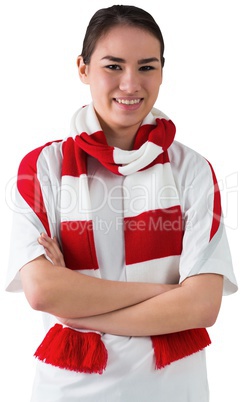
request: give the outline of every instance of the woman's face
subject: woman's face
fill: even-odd
[[[131,133],[135,134],[142,121],[152,108],[157,98],[160,86],[162,82],[162,70],[160,48],[160,43],[158,39],[147,31],[135,27],[125,26],[121,25],[113,28],[104,36],[99,39],[90,60],[90,64],[84,65],[81,57],[78,62],[80,77],[84,83],[89,84],[94,106],[102,128],[107,136],[114,136],[120,133]]]

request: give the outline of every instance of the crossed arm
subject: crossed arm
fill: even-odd
[[[207,327],[213,325],[219,312],[222,296],[223,280],[222,276],[214,274],[203,274],[187,278],[181,285],[174,285],[147,283],[134,283],[104,280],[81,274],[66,268],[64,260],[56,240],[50,239],[45,234],[38,239],[45,249],[47,256],[52,260],[53,264],[46,259],[44,255],[25,265],[21,270],[21,277],[26,296],[31,306],[35,309],[47,312],[56,316],[65,324],[75,328],[89,329],[122,336],[148,336],[175,332],[192,328]]]

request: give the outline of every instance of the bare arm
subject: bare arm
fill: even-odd
[[[187,278],[181,286],[133,306],[106,314],[77,320],[64,320],[65,324],[78,328],[97,330],[102,332],[124,336],[148,336],[182,331],[188,329],[212,326],[216,320],[220,307],[222,296],[223,280],[222,276],[213,274],[204,274]]]
[[[38,240],[44,247],[47,254],[52,260],[54,264],[59,264],[64,266],[53,266],[43,257],[32,262],[31,266],[24,268],[27,272],[25,280],[27,285],[30,272],[35,276],[38,284],[38,271],[43,281],[49,275],[47,282],[52,289],[38,308],[64,318],[59,320],[72,327],[97,330],[118,335],[137,336],[146,336],[181,331],[186,329],[211,326],[216,320],[220,306],[222,297],[223,280],[222,276],[213,274],[204,274],[191,277],[187,279],[180,285],[163,285],[106,281],[100,279],[92,278],[64,268],[65,264],[57,241],[44,236]],[[31,287],[30,298],[33,293],[33,287]],[[40,263],[37,271],[35,267]],[[46,293],[40,292],[42,297]]]
[[[61,265],[52,265],[43,255],[30,262],[23,267],[20,272],[22,282],[25,294],[30,304],[34,309],[50,313],[57,316],[70,318],[81,317],[87,317],[117,310],[137,304],[158,295],[167,290],[177,287],[179,285],[166,285],[143,283],[131,283],[105,280],[88,276],[66,268],[62,259],[62,255],[56,243],[44,236],[38,240],[44,247],[48,255],[54,263],[58,263]]]

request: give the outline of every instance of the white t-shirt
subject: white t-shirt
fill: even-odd
[[[73,402],[77,401],[94,402],[208,402],[209,397],[205,357],[205,351],[199,352],[171,364],[160,370],[154,370],[154,355],[150,337],[128,337],[105,334],[101,337],[108,351],[108,364],[103,374],[83,374],[57,368],[39,361],[37,363],[36,374],[31,402]],[[167,283],[179,282],[192,275],[203,273],[218,273],[224,275],[224,294],[230,294],[238,289],[232,268],[230,254],[223,226],[218,230],[209,246],[205,247],[204,243],[208,238],[212,217],[208,217],[205,199],[211,196],[212,184],[212,176],[207,161],[195,152],[181,144],[174,142],[169,150],[170,159],[175,181],[180,197],[182,211],[187,221],[181,257],[175,256],[172,264],[169,264],[165,275]],[[94,159],[89,156],[88,161],[89,187],[92,203],[95,246],[102,279],[127,280],[124,268],[123,217],[123,177],[110,172]],[[7,286],[8,291],[22,291],[18,270],[25,264],[43,253],[43,249],[36,240],[43,228],[39,220],[32,212],[23,198],[17,193],[16,203],[17,207],[14,215],[12,248]],[[43,162],[40,154],[37,169],[51,176],[52,188],[55,181],[57,195],[60,182],[61,142],[50,146],[49,153],[45,150],[45,160],[48,159],[49,172],[42,168]],[[44,314],[46,331],[56,321],[48,314]],[[106,183],[105,196],[99,187],[102,182]],[[48,180],[46,180],[45,195],[50,196],[48,189]],[[55,225],[59,225],[57,215]],[[96,199],[99,193],[101,199]]]

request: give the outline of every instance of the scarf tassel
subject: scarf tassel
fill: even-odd
[[[83,373],[95,373],[102,374],[107,365],[108,353],[101,339],[101,335],[96,333],[91,332],[85,333],[77,331],[68,327],[64,327],[59,324],[55,324],[49,331],[40,345],[37,349],[34,355],[35,357],[44,362],[60,368]]]
[[[207,331],[205,328],[198,328],[200,329],[195,329],[183,331],[177,333],[173,333],[164,335],[152,336],[151,338],[154,350],[155,358],[155,363],[156,369],[160,369],[168,365],[173,362],[200,351],[211,344],[211,341]]]
[[[46,335],[43,341],[37,349],[34,356],[44,362],[60,368],[83,373],[95,373],[102,374],[106,367],[108,358],[108,354],[104,344],[101,339],[101,335],[93,332],[89,332],[85,333],[77,331],[68,327],[64,327],[59,324],[55,324]],[[155,336],[151,336],[152,343],[155,357],[155,369],[161,369],[173,362],[200,351],[211,343],[207,330],[204,328],[200,328],[168,334]]]

